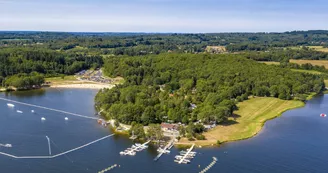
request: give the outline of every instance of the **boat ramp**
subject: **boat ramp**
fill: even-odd
[[[132,156],[136,155],[136,152],[139,152],[146,149],[147,147],[148,149],[148,145],[147,145],[150,141],[150,140],[142,144],[136,143],[134,145],[133,144],[131,148],[127,148],[126,150],[120,152],[120,155],[128,155]]]
[[[191,159],[192,159],[196,156],[196,152],[194,152],[192,151],[195,145],[194,143],[189,149],[185,151],[181,151],[180,154],[180,155],[175,156],[176,161],[175,159],[174,161],[180,164],[183,163],[185,164],[190,163]]]

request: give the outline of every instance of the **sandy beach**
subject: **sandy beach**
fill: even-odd
[[[64,84],[52,85],[49,87],[54,88],[68,88],[85,89],[98,89],[109,88],[109,89],[113,87],[115,85],[107,84],[99,84],[93,83],[89,83],[87,84]]]

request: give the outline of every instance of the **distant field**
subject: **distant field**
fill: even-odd
[[[221,53],[226,52],[226,50],[225,46],[207,46],[205,50],[207,51],[205,52],[216,53]]]
[[[328,48],[324,48],[323,46],[305,46],[316,51],[324,52],[328,52]],[[298,46],[295,46],[291,47],[287,47],[291,49],[297,50],[302,48],[302,46],[296,47]]]
[[[321,66],[323,65],[327,70],[328,68],[328,60],[295,60],[291,59],[290,62],[293,63],[300,64],[304,64],[309,63],[313,65],[317,65]]]
[[[308,46],[308,47],[317,51],[326,52],[328,52],[328,48],[324,48],[323,46]]]
[[[280,62],[266,61],[257,61],[260,63],[264,63],[270,65],[279,65],[280,63]]]
[[[296,69],[291,69],[292,71],[305,73],[314,74],[322,74],[322,72],[312,70],[308,70]]]
[[[249,138],[257,134],[261,130],[263,125],[266,120],[272,119],[281,115],[284,111],[295,108],[301,107],[305,104],[301,101],[289,100],[283,100],[275,98],[269,97],[257,97],[237,104],[239,109],[234,112],[236,119],[232,118],[229,118],[229,122],[225,125],[220,125],[215,128],[214,129],[204,133],[207,140],[201,141],[188,141],[184,139],[179,142],[184,143],[195,143],[198,145],[207,145],[216,144],[216,141],[224,142],[244,139]]]

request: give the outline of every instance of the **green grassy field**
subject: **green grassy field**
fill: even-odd
[[[69,76],[65,76],[64,78],[60,77],[56,77],[48,78],[45,79],[46,82],[50,82],[52,86],[53,85],[57,85],[70,84],[81,82],[77,80],[75,76],[71,75]]]
[[[315,74],[322,74],[322,72],[311,70],[296,69],[291,69],[292,71],[304,73]]]
[[[218,139],[221,142],[225,142],[246,139],[251,137],[255,135],[259,132],[266,121],[275,118],[279,116],[284,112],[288,110],[304,106],[304,103],[300,101],[290,100],[288,101],[270,97],[256,97],[238,104],[239,110],[234,112],[236,118],[229,118],[228,124],[224,125],[220,125],[215,128],[214,129],[204,133],[207,140],[201,141],[192,141],[189,143],[196,143],[196,145],[206,146],[216,144]],[[188,143],[187,139],[183,139],[180,143]]]

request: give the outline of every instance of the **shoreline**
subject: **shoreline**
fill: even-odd
[[[110,84],[103,84],[91,83],[87,83],[89,84],[83,83],[85,84],[61,84],[51,85],[48,87],[44,87],[47,88],[63,88],[80,89],[101,89],[106,88],[110,89],[114,87],[114,85]]]

